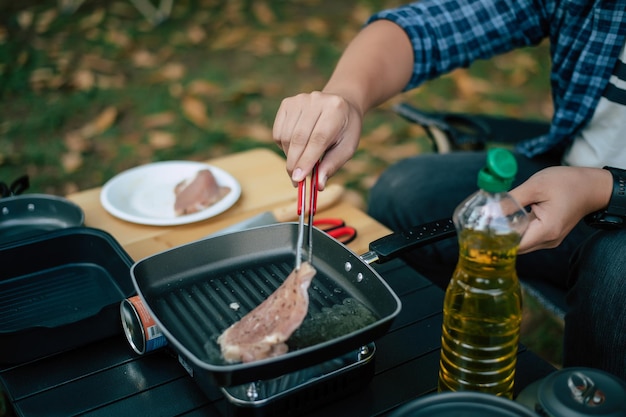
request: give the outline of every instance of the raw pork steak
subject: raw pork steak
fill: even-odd
[[[294,270],[286,279],[281,286],[257,307],[223,332],[219,337],[217,341],[220,346],[223,357],[227,362],[250,362],[280,355],[289,351],[286,342],[291,335],[302,323],[307,313],[309,302],[308,289],[311,281],[317,272],[310,263],[303,262],[299,270]]]
[[[177,216],[194,213],[204,209],[214,204],[223,198],[230,191],[230,187],[225,187],[219,186],[210,170],[205,169],[198,172],[193,180],[185,180],[176,185],[174,192],[176,197],[174,209]]]

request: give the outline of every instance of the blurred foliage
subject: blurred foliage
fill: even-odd
[[[113,175],[130,167],[157,160],[176,159],[201,160],[254,147],[275,148],[270,137],[274,114],[283,97],[322,88],[342,50],[372,12],[400,3],[396,1],[361,0],[345,2],[323,0],[269,1],[235,0],[175,0],[169,18],[155,27],[127,0],[32,0],[0,4],[0,179],[7,181],[27,173],[31,179],[31,191],[61,195],[102,184]],[[549,118],[551,102],[547,93],[547,47],[543,46],[476,63],[470,70],[460,70],[394,100],[408,100],[426,109],[484,112],[534,118]],[[411,126],[393,113],[388,103],[371,112],[365,120],[362,148],[336,179],[365,194],[381,170],[395,160],[412,153],[430,151],[430,144],[419,127]]]

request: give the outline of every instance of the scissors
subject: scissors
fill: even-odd
[[[313,220],[313,225],[323,231],[343,244],[347,244],[353,241],[357,235],[356,229],[350,226],[346,226],[346,223],[342,219],[336,218],[321,218]]]

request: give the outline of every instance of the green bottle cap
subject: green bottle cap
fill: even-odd
[[[509,190],[517,172],[517,163],[515,158],[511,152],[505,149],[499,148],[493,148],[488,151],[486,161],[486,165],[479,171],[477,183],[479,188],[489,192],[495,193]]]

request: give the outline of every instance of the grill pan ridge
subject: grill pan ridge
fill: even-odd
[[[228,386],[277,377],[336,357],[371,342],[384,334],[401,308],[399,299],[376,272],[346,247],[319,230],[314,228],[315,246],[313,264],[318,271],[309,288],[310,303],[307,319],[350,298],[365,306],[375,316],[375,322],[354,331],[314,345],[291,350],[287,354],[247,364],[228,364],[223,361],[216,341],[217,336],[267,298],[293,270],[297,232],[297,223],[283,223],[205,239],[177,247],[141,260],[132,266],[131,275],[139,295],[172,346],[198,372],[207,373],[218,386]]]

